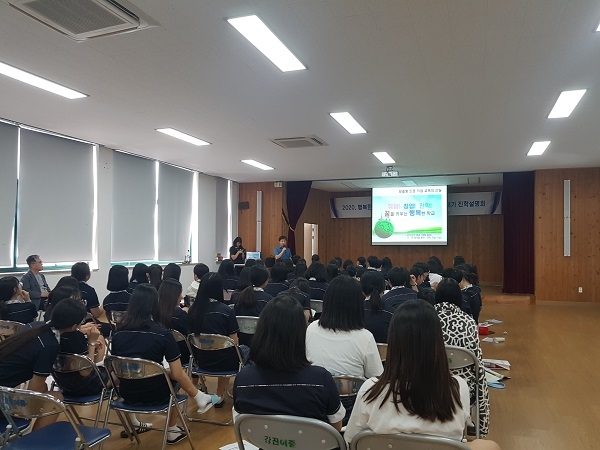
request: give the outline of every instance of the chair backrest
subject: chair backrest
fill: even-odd
[[[385,362],[387,357],[387,349],[388,345],[385,343],[377,343],[377,348],[382,362]]]
[[[79,372],[83,370],[94,369],[95,365],[93,361],[88,357],[84,355],[72,354],[60,353],[54,363],[53,367],[53,371],[61,373]]]
[[[243,439],[264,450],[280,450],[284,448],[292,448],[318,450],[345,449],[346,445],[341,435],[330,425],[324,422],[310,418],[280,415],[261,415],[241,414],[235,418],[234,429],[240,450],[244,450]]]
[[[217,351],[232,347],[236,347],[235,341],[231,337],[215,334],[210,334],[201,333],[197,334],[191,334],[188,336],[188,340],[191,346],[200,350],[207,351]]]
[[[365,381],[365,378],[360,377],[348,376],[343,375],[341,376],[334,376],[333,379],[336,384],[338,391],[340,397],[351,397],[356,396],[359,390]]]
[[[236,317],[240,330],[240,332],[246,334],[250,335],[255,334],[258,321],[258,317],[252,316],[238,316]]]
[[[43,417],[57,414],[64,413],[66,409],[63,403],[51,395],[22,389],[9,388],[0,386],[0,406],[7,415],[28,419]]]
[[[477,358],[473,352],[467,349],[460,347],[450,346],[446,346],[446,352],[448,360],[448,364],[450,369],[457,369],[472,366],[474,366],[476,371],[480,370],[479,369],[479,362]]]
[[[110,320],[114,325],[121,323],[126,313],[126,311],[121,311],[111,310],[110,313]]]
[[[165,373],[165,368],[160,364],[149,360],[138,358],[128,358],[111,355],[107,355],[105,359],[104,364],[108,372],[113,374],[120,379],[134,380],[135,379],[143,379],[166,374]]]
[[[444,437],[415,434],[376,434],[369,430],[358,433],[352,440],[350,446],[350,450],[448,450],[469,450],[468,446],[459,441]]]
[[[6,320],[0,320],[0,341],[1,341],[11,336],[17,332],[24,324],[18,322]]]
[[[188,351],[190,355],[192,354],[192,350],[186,336],[185,336],[180,332],[176,330],[172,329],[170,330],[174,338],[177,343],[184,342],[186,344]]]
[[[322,313],[323,307],[323,300],[311,299],[310,302],[311,309],[315,310],[316,313]]]

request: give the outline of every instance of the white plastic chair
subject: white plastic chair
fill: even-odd
[[[448,360],[449,369],[459,369],[473,366],[475,373],[475,380],[479,380],[480,372],[479,360],[473,352],[465,348],[452,346],[446,346],[446,352]],[[480,438],[479,389],[475,389],[476,394],[475,405],[475,418],[474,422],[476,433],[476,439]]]

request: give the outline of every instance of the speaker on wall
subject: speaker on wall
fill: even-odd
[[[241,210],[248,210],[249,208],[249,201],[243,201],[238,203],[238,209]]]

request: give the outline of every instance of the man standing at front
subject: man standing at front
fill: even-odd
[[[290,249],[287,246],[287,238],[284,236],[279,236],[279,246],[275,248],[274,253],[274,258],[281,261],[289,259],[292,257]]]
[[[44,269],[42,260],[39,255],[31,255],[26,260],[30,270],[22,276],[21,281],[23,285],[23,289],[29,293],[31,301],[39,311],[42,300],[45,301],[48,296],[50,289],[43,274],[39,273]]]

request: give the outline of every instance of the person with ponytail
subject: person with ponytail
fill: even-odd
[[[171,278],[163,280],[158,290],[159,298],[159,308],[158,321],[160,325],[169,330],[175,330],[187,337],[189,333],[188,324],[189,319],[187,312],[180,308],[179,304],[183,301],[182,284],[178,281]],[[188,364],[190,355],[188,347],[185,341],[180,341],[178,344],[180,351],[182,364]]]
[[[15,388],[23,383],[28,382],[27,389],[43,393],[47,391],[46,378],[51,374],[53,365],[59,352],[60,347],[57,335],[63,330],[67,330],[79,325],[87,313],[85,306],[78,300],[66,299],[55,305],[50,322],[35,322],[22,327],[19,332],[0,343],[0,386]],[[36,420],[34,430],[54,422],[57,418],[57,414]],[[63,399],[61,395],[57,392],[51,392],[53,396]]]
[[[223,279],[218,273],[210,272],[201,279],[197,298],[188,312],[189,320],[189,332],[197,335],[201,333],[229,336],[237,345],[239,328],[235,313],[223,300]],[[216,372],[235,370],[239,369],[239,361],[236,350],[233,346],[221,351],[204,351],[193,348],[194,358],[203,369],[208,369]],[[218,377],[215,408],[222,408],[225,403],[225,394],[229,381],[228,377]],[[249,353],[249,348],[242,344],[239,349],[245,363]],[[265,284],[268,277],[264,279]],[[247,291],[245,290],[240,297]]]
[[[382,375],[365,381],[360,389],[344,435],[345,441],[350,442],[359,431],[370,430],[377,434],[414,433],[441,436],[461,441],[466,424],[470,422],[469,388],[464,380],[450,373],[444,343],[440,321],[434,307],[422,300],[409,300],[396,309],[389,328],[387,361]],[[466,444],[472,449],[487,450],[500,450],[495,442],[478,439]]]
[[[159,312],[158,293],[152,285],[140,282],[132,294],[127,311],[112,340],[112,354],[116,356],[147,359],[162,364],[164,358],[168,362],[170,375],[189,396],[194,399],[198,407],[198,413],[206,413],[213,405],[213,397],[198,390],[194,385],[182,367],[179,348],[171,332],[158,324]],[[161,375],[148,378],[135,380],[120,380],[119,392],[126,402],[139,405],[159,405],[169,402],[170,391],[164,377]],[[167,443],[172,444],[178,443],[186,437],[184,429],[177,425],[177,414],[172,411],[168,425]],[[146,431],[153,425],[139,422],[132,417],[133,424],[141,431]],[[122,433],[121,437],[128,437]]]
[[[385,288],[385,280],[384,275],[380,272],[371,270],[366,272],[361,278],[360,283],[362,291],[365,297],[363,305],[364,309],[364,327],[372,333],[377,343],[387,343],[387,338],[389,325],[394,312],[393,308],[386,308],[382,299]]]
[[[37,310],[35,306],[31,301],[28,292],[23,290],[20,283],[16,277],[10,276],[0,278],[0,320],[6,320],[23,323],[29,323],[34,321],[37,316]]]
[[[258,317],[266,305],[273,297],[263,290],[267,286],[269,279],[269,273],[266,268],[259,266],[254,266],[250,268],[250,279],[251,285],[247,287],[237,296],[234,310],[236,316],[253,316]]]

